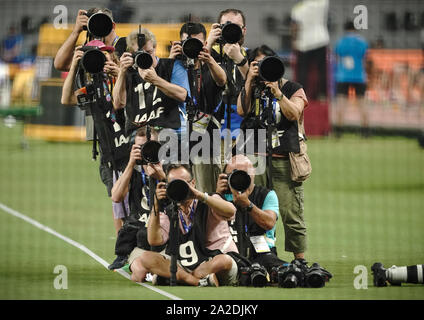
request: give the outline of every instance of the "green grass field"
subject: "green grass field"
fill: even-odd
[[[308,242],[307,261],[318,262],[335,276],[323,289],[246,288],[242,287],[196,288],[179,286],[159,288],[182,299],[221,300],[246,299],[254,300],[297,299],[424,299],[424,285],[404,285],[400,287],[373,288],[370,266],[378,260],[386,266],[424,264],[423,234],[424,220],[424,150],[420,148],[416,140],[397,137],[364,139],[351,135],[338,140],[332,138],[310,139],[308,145],[313,167],[312,177],[305,183],[305,214],[308,230]],[[30,217],[85,246],[110,263],[114,258],[115,233],[113,227],[111,202],[99,177],[98,163],[90,160],[91,145],[87,143],[54,143],[30,140],[28,150],[21,149],[21,127],[7,128],[0,122],[0,203]],[[115,272],[111,272],[84,252],[56,237],[0,210],[0,299],[169,299],[162,295],[128,280]],[[354,267],[363,264],[368,270],[367,289],[356,290],[354,286]],[[54,288],[55,275],[54,270],[57,265],[66,266],[68,273],[68,288],[60,290]],[[280,258],[291,261],[291,255],[281,250],[284,246],[282,222],[278,220],[277,233]]]

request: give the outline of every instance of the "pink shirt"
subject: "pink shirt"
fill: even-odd
[[[228,218],[222,217],[219,213],[214,211],[209,208],[206,229],[206,247],[210,250],[220,250],[224,253],[233,251],[238,252],[237,247],[232,238],[229,227],[227,221],[234,219],[236,213],[236,209],[234,209],[234,213],[232,217]],[[169,238],[170,223],[169,218],[164,212],[160,212],[160,226],[163,240],[163,244],[167,242]],[[182,233],[185,234],[185,231],[182,224],[181,219],[179,219],[179,226]],[[193,201],[192,206],[197,205],[197,201]],[[220,197],[219,195],[215,194],[211,197]],[[186,221],[186,224],[188,225],[192,222]]]

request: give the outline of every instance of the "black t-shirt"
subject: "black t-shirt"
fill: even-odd
[[[126,75],[126,85],[127,99],[126,114],[127,116],[126,131],[128,135],[141,125],[148,123],[153,126],[164,128],[171,128],[176,129],[181,126],[179,115],[178,101],[167,96],[155,86],[150,83],[144,81],[139,74],[137,70],[130,68]],[[155,69],[157,74],[166,81],[170,82],[174,63],[174,59],[160,59]]]

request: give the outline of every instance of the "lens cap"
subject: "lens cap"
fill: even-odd
[[[151,141],[148,141],[142,146],[141,153],[144,160],[149,163],[159,163],[159,151],[161,147],[161,144],[157,141],[149,140]]]
[[[264,58],[264,59],[260,61],[258,65],[259,69],[259,74],[262,79],[266,81],[273,82],[277,81],[283,77],[285,70],[284,64],[282,60],[278,57],[272,56],[268,56]]]
[[[246,191],[249,187],[251,183],[251,179],[249,175],[246,171],[240,170],[235,170],[229,175],[228,179],[228,183],[231,189],[233,189],[237,191],[242,192]]]
[[[177,179],[172,181],[168,184],[166,192],[168,197],[172,200],[176,202],[180,202],[186,200],[188,197],[190,190],[188,185],[186,181],[179,179]]]
[[[185,40],[182,46],[183,53],[189,58],[194,59],[196,59],[201,51],[202,51],[203,45],[203,44],[199,39],[195,38],[190,38],[186,40]]]
[[[113,23],[110,17],[104,13],[100,12],[94,14],[89,18],[88,25],[88,31],[93,35],[96,37],[105,37],[110,34],[113,28]]]
[[[136,54],[135,61],[136,66],[141,69],[148,69],[152,66],[153,62],[153,60],[149,53],[143,52],[141,52]]]
[[[103,71],[104,66],[106,59],[106,58],[103,52],[96,48],[94,48],[86,51],[83,55],[81,59],[81,62],[83,67],[86,72],[91,73],[98,73]]]
[[[222,28],[222,34],[221,32],[222,37],[225,41],[226,42],[232,44],[237,43],[242,37],[242,30],[239,25],[232,23],[226,23]]]

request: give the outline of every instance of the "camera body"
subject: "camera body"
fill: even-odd
[[[225,23],[220,25],[221,32],[221,36],[218,40],[218,43],[223,44],[229,43],[230,44],[234,44],[239,42],[242,38],[243,37],[242,30],[239,25],[236,24],[229,21]]]
[[[86,45],[78,49],[84,52],[83,56],[81,58],[80,62],[80,66],[82,66],[83,70],[91,74],[103,72],[104,64],[105,66],[106,58],[104,52],[97,46]]]
[[[240,279],[239,281],[240,285],[244,286],[263,287],[267,285],[268,281],[267,275],[267,271],[264,266],[263,266],[258,263],[253,263],[251,266],[247,267],[241,267],[240,270]]]
[[[306,263],[299,262],[298,260],[294,260],[292,263],[274,267],[271,270],[271,283],[278,283],[278,287],[289,288],[303,287],[310,288],[320,288],[325,286],[325,282],[327,282],[332,278],[332,274],[326,270],[321,267],[318,263],[313,263],[311,267],[307,267]]]
[[[188,199],[192,196],[192,193],[187,182],[184,180],[179,179],[175,179],[170,182],[166,185],[166,193],[168,198],[172,201],[178,203],[182,202]]]

